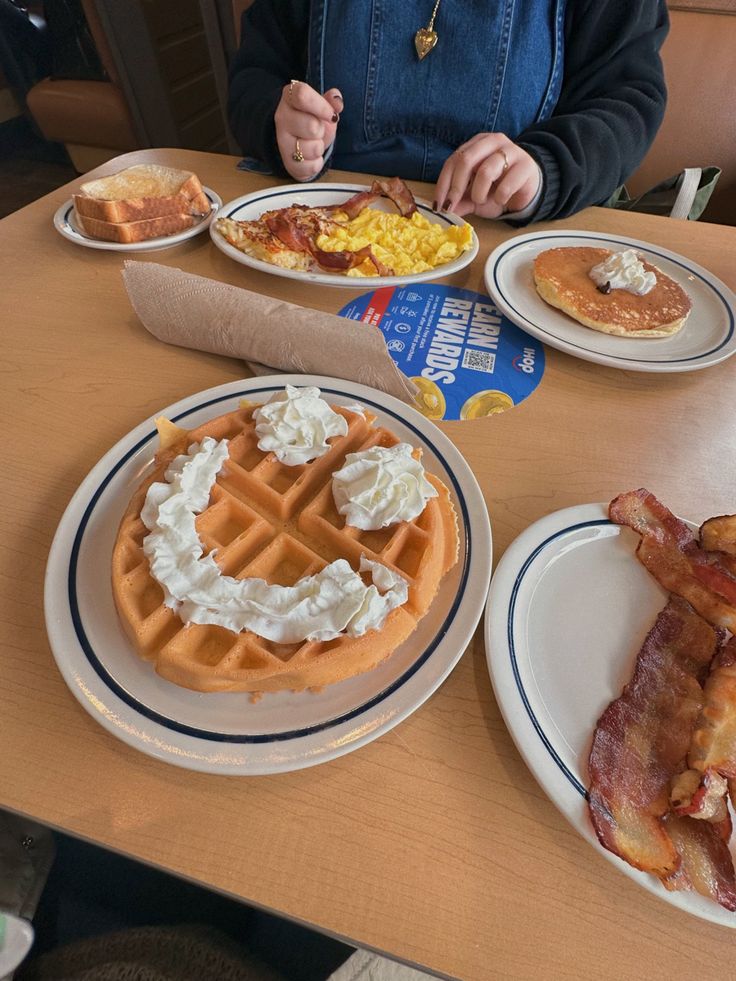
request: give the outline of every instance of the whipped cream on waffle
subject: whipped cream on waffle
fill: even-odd
[[[237,632],[248,630],[277,643],[294,643],[306,640],[327,641],[344,634],[355,637],[382,627],[390,611],[408,601],[408,584],[402,576],[385,566],[361,557],[360,571],[373,581],[369,587],[344,558],[335,560],[314,576],[304,577],[293,586],[270,585],[261,579],[237,579],[222,574],[211,553],[205,556],[195,525],[195,515],[207,507],[211,488],[228,454],[228,441],[205,437],[200,444],[192,443],[187,454],[176,457],[165,473],[165,481],[151,484],[140,516],[149,532],[143,542],[143,550],[149,562],[151,573],[163,588],[166,605],[176,611],[184,623],[215,624]]]
[[[343,468],[333,474],[333,496],[338,513],[345,516],[346,524],[364,530],[375,530],[404,521],[410,521],[422,513],[429,499],[438,496],[438,492],[426,478],[424,469],[419,461],[412,456],[413,448],[405,442],[391,447],[375,446],[363,451],[347,454]]]
[[[614,252],[602,262],[592,267],[589,273],[590,278],[600,287],[608,286],[612,289],[624,289],[637,295],[645,295],[653,289],[657,282],[656,276],[653,272],[647,271],[634,250],[628,249],[618,252]]]
[[[303,465],[325,454],[329,449],[328,438],[346,435],[348,428],[346,420],[332,409],[321,397],[320,389],[316,387],[297,388],[288,384],[285,390],[276,394],[264,405],[254,411],[253,416],[256,423],[256,433],[259,437],[258,447],[265,452],[273,452],[279,461],[287,466]]]

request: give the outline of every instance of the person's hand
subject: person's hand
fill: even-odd
[[[340,113],[343,107],[342,97],[337,89],[330,89],[323,96],[305,82],[294,80],[285,86],[274,116],[278,147],[285,167],[289,174],[299,181],[307,180],[319,173],[323,166],[325,150],[334,140]]]
[[[502,133],[480,133],[462,145],[445,161],[436,186],[435,210],[451,211],[460,216],[472,214],[487,218],[496,218],[507,212],[520,211],[532,201],[538,190],[541,179],[539,167],[531,156]]]

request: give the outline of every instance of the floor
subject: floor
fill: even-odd
[[[68,157],[63,145],[46,142],[23,116],[0,124],[0,219],[78,176]]]
[[[323,981],[353,953],[353,948],[277,917],[264,913],[158,871],[65,835],[56,833],[56,857],[34,918],[36,941],[31,955],[41,954],[72,942],[136,927],[199,924],[216,927],[287,981]]]

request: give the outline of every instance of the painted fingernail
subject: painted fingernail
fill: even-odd
[[[343,98],[340,92],[336,92],[332,95],[334,99],[338,99],[341,101],[339,102],[344,102]]]
[[[451,207],[451,201],[448,197],[445,201],[442,208],[443,211],[449,211]]]
[[[433,212],[437,213],[438,209],[438,204],[436,200],[433,200],[432,207]]]
[[[334,123],[338,122],[339,118],[339,116],[337,112],[333,113],[331,121]]]

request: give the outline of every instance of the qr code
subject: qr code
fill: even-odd
[[[463,356],[462,367],[481,372],[494,373],[495,361],[496,357],[495,353],[470,349],[465,349]]]

